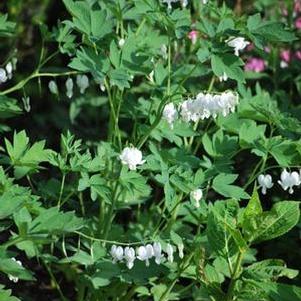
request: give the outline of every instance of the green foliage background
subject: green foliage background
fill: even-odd
[[[299,192],[297,186],[293,195],[288,194],[276,183],[283,168],[299,171],[301,164],[300,61],[294,59],[286,69],[280,68],[280,54],[282,49],[298,50],[300,46],[300,32],[294,28],[293,1],[258,0],[254,1],[210,1],[205,5],[195,0],[184,10],[177,2],[169,12],[166,5],[157,0],[79,1],[67,0],[61,1],[10,0],[0,3],[0,38],[1,62],[3,66],[14,57],[18,58],[17,68],[11,81],[0,86],[0,269],[1,275],[0,300],[87,300],[244,300],[301,301],[301,278]],[[237,91],[241,98],[235,114],[202,121],[196,126],[176,120],[173,130],[161,119],[164,106],[171,101],[176,104],[202,91],[220,92],[229,89]],[[113,264],[108,251],[112,243],[137,246],[154,241],[176,245],[184,242],[185,258],[176,257],[175,262],[156,265],[153,261],[148,268],[136,259],[134,269],[128,270],[123,263]],[[140,148],[147,162],[136,171],[130,171],[120,163],[119,154],[128,144]],[[74,96],[69,100],[65,94],[65,82],[68,77],[75,79],[77,74],[87,74],[91,84],[83,95],[74,87]],[[254,44],[254,49],[237,57],[224,41],[233,36],[243,36]],[[262,57],[267,63],[267,68],[261,73],[243,71],[247,55]],[[271,173],[275,186],[263,196],[255,183],[260,173]],[[188,194],[199,186],[205,195],[198,210],[193,205]],[[187,36],[193,27],[199,33],[197,45],[193,45]],[[61,92],[57,95],[49,93],[48,84],[53,78]],[[229,77],[228,82],[218,82],[224,71]],[[25,96],[30,96],[30,108],[21,101]],[[20,279],[16,285],[8,279],[9,274]],[[22,261],[23,267],[19,266],[11,257]],[[118,43],[122,37],[126,41],[121,48]],[[163,43],[168,50],[162,54]],[[104,85],[105,91],[100,90],[99,83]],[[285,6],[288,15],[282,13]],[[153,70],[153,81],[149,75]]]

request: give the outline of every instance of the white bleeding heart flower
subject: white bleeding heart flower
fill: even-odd
[[[145,163],[145,160],[142,160],[142,153],[139,149],[132,147],[127,147],[125,148],[124,148],[120,156],[119,157],[122,163],[123,164],[128,166],[130,170],[136,170],[137,165],[141,165]]]
[[[135,252],[134,248],[130,247],[126,247],[124,251],[124,259],[126,260],[126,264],[128,268],[128,269],[132,269],[133,268],[135,259],[136,259]]]
[[[261,186],[262,190],[261,189],[262,193],[262,194],[266,194],[267,189],[270,189],[273,185],[272,179],[271,175],[267,174],[266,175],[262,174],[258,176],[259,189]]]
[[[153,247],[154,255],[156,264],[160,264],[162,260],[164,257],[164,255],[162,253],[162,247],[160,242],[154,242]]]
[[[250,44],[250,42],[246,41],[244,37],[231,37],[226,41],[227,45],[233,48],[234,48],[234,52],[236,56],[239,56],[239,51],[243,50],[246,46]]]
[[[225,82],[228,80],[228,77],[226,73],[227,72],[223,72],[223,73],[219,78],[220,82],[226,81]]]
[[[195,190],[190,192],[190,197],[193,202],[194,206],[199,209],[200,205],[199,201],[202,199],[203,195],[202,189],[195,189]]]
[[[76,83],[80,90],[80,93],[83,94],[85,93],[85,91],[89,86],[89,80],[87,76],[85,75],[77,75],[76,79]]]
[[[110,253],[113,259],[113,263],[115,263],[119,261],[122,261],[123,260],[124,252],[123,248],[120,246],[113,245],[111,248],[111,249]]]
[[[179,244],[178,245],[179,257],[182,259],[184,256],[184,245],[185,244],[181,243]]]
[[[170,126],[172,130],[173,127],[173,124],[176,119],[177,119],[178,115],[178,113],[173,103],[168,103],[170,104],[165,105],[162,116],[167,122]]]
[[[121,38],[120,40],[119,38],[118,44],[120,48],[123,47],[124,43],[125,45],[125,39]]]
[[[162,3],[167,3],[168,7],[168,9],[172,9],[172,7],[171,3],[174,3],[178,1],[179,0],[162,0]]]
[[[297,186],[300,185],[301,181],[300,178],[300,174],[295,171],[290,173],[285,169],[284,169],[281,174],[280,179],[278,182],[282,187],[285,190],[289,189],[289,193],[291,194],[294,192],[293,187],[293,186]]]
[[[51,80],[48,85],[48,87],[51,93],[57,95],[58,95],[59,91],[58,93],[58,88],[56,82],[53,80]]]
[[[5,68],[6,70],[8,79],[11,79],[12,77],[13,66],[12,62],[8,62]]]
[[[182,7],[185,8],[186,8],[188,4],[188,0],[182,0]]]
[[[154,255],[154,251],[151,245],[146,245],[148,246],[140,246],[137,251],[137,258],[142,261],[145,261],[147,267],[148,265],[149,267],[149,259]]]
[[[73,94],[73,88],[74,86],[72,78],[68,78],[66,81],[65,85],[66,87],[66,94],[68,98],[72,98]]]
[[[167,257],[168,261],[172,263],[174,259],[173,255],[174,249],[173,251],[173,247],[172,245],[168,243],[166,247],[166,249]]]
[[[7,75],[5,69],[1,68],[0,69],[0,84],[6,82],[8,78],[7,79]]]

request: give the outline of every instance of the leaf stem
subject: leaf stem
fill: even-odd
[[[64,189],[65,183],[66,175],[67,174],[63,173],[61,184],[58,203],[57,205],[59,209],[61,205],[61,203],[62,197]]]
[[[54,286],[58,292],[62,301],[68,301],[68,300],[64,295],[61,289],[59,284],[56,279],[53,273],[52,272],[52,271],[48,264],[43,260],[45,266],[49,274],[51,279],[54,284]]]
[[[25,79],[21,81],[17,84],[16,85],[1,92],[0,91],[0,95],[6,95],[18,90],[22,89],[31,79],[42,77],[53,77],[66,76],[73,75],[81,73],[77,71],[71,71],[60,73],[39,73],[39,71],[37,70],[35,71]]]
[[[242,251],[240,251],[236,261],[235,267],[233,272],[231,276],[231,280],[228,289],[227,294],[226,301],[232,301],[233,299],[233,295],[236,281],[240,270],[241,264],[243,258],[244,252]]]

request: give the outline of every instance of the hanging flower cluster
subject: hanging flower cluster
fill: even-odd
[[[19,279],[20,278],[10,275],[8,275],[9,280],[15,283],[17,283]],[[14,257],[12,258],[10,258],[22,267],[22,262],[18,260],[17,261]]]
[[[171,3],[181,2],[182,7],[185,8],[188,4],[188,0],[162,0],[162,3],[166,3],[168,8],[168,9],[172,9],[172,7]]]
[[[188,4],[188,0],[162,0],[162,3],[166,3],[168,8],[168,9],[172,9],[172,7],[171,3],[181,2],[182,7],[185,8]],[[206,4],[208,3],[208,0],[200,0],[201,3]]]
[[[295,186],[299,186],[301,183],[301,174],[295,171],[292,172],[288,172],[285,168],[280,175],[280,180],[278,180],[278,184],[285,190],[289,189],[289,193],[291,194],[294,192],[293,187]],[[267,174],[266,175],[262,174],[258,177],[259,188],[261,188],[262,194],[266,194],[267,189],[271,188],[273,185],[272,179],[271,175]]]
[[[152,244],[148,244],[144,246],[139,246],[136,250],[132,247],[128,247],[122,248],[124,247],[114,245],[111,247],[110,254],[112,257],[114,264],[118,262],[125,262],[128,269],[132,269],[134,265],[135,260],[137,259],[145,262],[146,266],[150,266],[150,259],[154,258],[154,260],[158,265],[165,261],[165,259],[170,262],[173,262],[174,258],[174,249],[175,247],[168,243],[165,248],[166,258],[160,242],[155,242]],[[184,257],[184,246],[181,242],[178,246],[179,255],[180,259]]]
[[[76,78],[76,84],[79,89],[81,94],[84,94],[86,90],[89,86],[89,78],[85,75],[77,75]],[[66,91],[66,95],[68,98],[72,98],[73,96],[74,83],[72,78],[68,78],[65,83]],[[59,94],[59,90],[57,84],[54,80],[51,80],[48,85],[48,87],[51,93],[57,95]]]
[[[15,57],[14,59],[6,64],[5,68],[0,68],[0,84],[5,83],[6,81],[11,79],[13,75],[13,72],[16,68],[17,59]]]
[[[211,117],[215,118],[219,115],[227,116],[230,112],[234,112],[236,106],[239,102],[238,94],[231,91],[227,91],[220,94],[216,94],[206,93],[207,94],[199,93],[195,98],[191,98],[181,103],[179,108],[181,117],[183,121],[188,122],[192,121],[195,122]],[[163,111],[163,117],[171,126],[174,122],[179,117],[173,104],[167,104]]]

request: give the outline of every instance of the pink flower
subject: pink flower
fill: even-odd
[[[198,35],[198,32],[194,30],[193,30],[189,32],[188,37],[190,39],[193,45],[194,44],[197,42]]]
[[[282,52],[281,50],[280,56],[281,60],[287,63],[289,63],[291,60],[291,54],[290,50],[283,50]]]
[[[295,22],[295,26],[297,29],[301,29],[301,17],[300,17],[298,18],[297,18]]]
[[[249,58],[246,64],[245,65],[245,71],[249,71],[260,72],[264,71],[265,67],[265,63],[263,59],[253,57],[255,58]]]
[[[295,52],[294,56],[297,60],[301,60],[301,50],[299,50]]]
[[[299,0],[295,0],[294,7],[294,12],[297,13],[301,12],[301,1]]]
[[[266,46],[265,45],[264,50],[266,53],[270,53],[271,51],[270,47]]]

